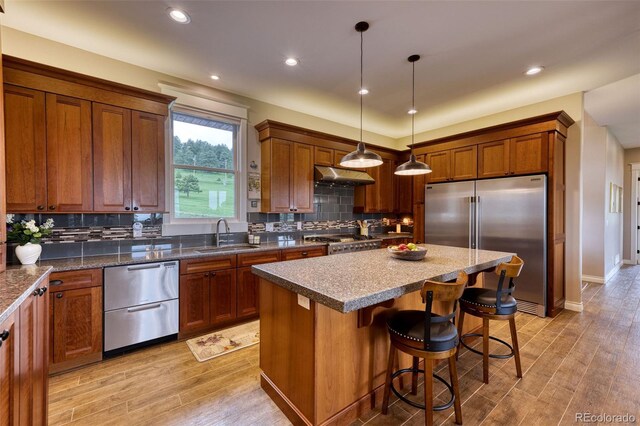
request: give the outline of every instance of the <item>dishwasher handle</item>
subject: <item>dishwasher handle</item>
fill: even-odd
[[[153,264],[149,265],[145,265],[131,266],[127,267],[127,270],[130,271],[142,270],[149,269],[156,269],[161,267],[163,265],[159,264]]]
[[[161,303],[157,303],[157,304],[142,306],[141,307],[129,308],[128,307],[127,312],[132,313],[141,311],[154,309],[159,308],[163,305]]]

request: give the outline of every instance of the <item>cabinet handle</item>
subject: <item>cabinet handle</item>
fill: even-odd
[[[302,252],[302,254],[301,252],[302,256],[307,256],[308,254],[308,252]]]
[[[57,293],[56,295],[56,299],[57,298],[59,299],[63,297],[63,293]]]
[[[45,207],[42,205],[38,205],[37,208],[37,210],[41,211],[44,210]]]
[[[135,206],[137,207],[133,207],[134,212],[135,211],[138,211],[139,209],[139,207]]]
[[[212,276],[216,276],[216,272],[212,272],[211,271],[210,276],[214,277]]]
[[[39,289],[40,291],[39,296],[42,296],[47,292],[48,288],[49,287],[45,286]]]
[[[1,341],[5,341],[9,338],[10,334],[10,331],[5,329],[1,334],[0,332],[0,339]]]
[[[209,273],[205,273],[204,275],[205,277],[209,277]]]
[[[56,208],[56,206],[54,205],[50,205],[49,208],[51,210],[55,210]]]
[[[40,296],[40,290],[42,289],[37,289],[33,291],[32,295],[36,297]]]
[[[63,284],[63,280],[53,280],[48,283],[52,286],[56,286],[61,285]]]
[[[125,206],[125,210],[128,211],[131,209],[131,208],[127,206],[126,208]]]
[[[508,172],[503,173],[506,175],[507,175],[511,174]]]

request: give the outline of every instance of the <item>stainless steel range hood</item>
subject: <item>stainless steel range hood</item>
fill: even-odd
[[[315,166],[315,180],[316,182],[328,184],[333,183],[344,185],[366,185],[375,183],[374,179],[369,175],[362,171],[347,169],[342,169],[324,166]]]

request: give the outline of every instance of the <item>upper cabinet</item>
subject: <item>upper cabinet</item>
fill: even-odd
[[[427,180],[431,183],[473,179],[477,178],[477,150],[476,146],[458,148],[426,154],[426,163],[432,168],[432,173],[427,175]]]
[[[19,213],[37,212],[64,213],[103,212],[107,213],[146,212],[163,212],[165,188],[165,125],[169,104],[173,98],[18,59],[4,56],[3,60],[6,140],[7,211]]]
[[[548,163],[548,140],[546,132],[534,134],[481,144],[478,145],[478,177],[483,178],[526,174],[547,172]]]
[[[276,138],[270,138],[261,144],[262,171],[261,181],[262,187],[262,197],[261,208],[262,212],[281,213],[313,213],[313,184],[314,150],[313,146]]]

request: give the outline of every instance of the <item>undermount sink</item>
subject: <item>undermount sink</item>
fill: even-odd
[[[232,244],[234,245],[229,245],[217,247],[208,248],[204,249],[200,249],[194,250],[198,253],[212,253],[229,252],[233,252],[243,250],[257,249],[261,247],[260,245],[244,244]]]

